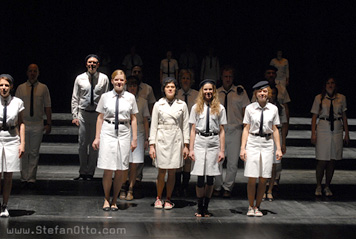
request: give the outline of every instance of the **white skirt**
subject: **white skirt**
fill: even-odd
[[[221,174],[219,169],[218,158],[219,153],[220,149],[220,144],[219,135],[212,136],[206,137],[196,134],[194,146],[195,161],[193,161],[191,175],[203,176],[207,175],[208,176],[215,176]]]
[[[139,132],[137,132],[137,148],[132,152],[130,149],[130,158],[129,162],[132,163],[144,163],[144,150],[145,132],[143,131]]]
[[[20,160],[18,156],[20,143],[20,138],[18,134],[18,129],[13,129],[15,130],[5,131],[0,131],[0,173],[5,172],[19,172],[21,169],[21,164]]]
[[[256,136],[249,134],[247,141],[246,150],[246,157],[244,175],[246,177],[251,177],[256,178],[260,177],[267,178],[271,178],[273,161],[274,153],[274,143],[271,135],[268,139],[265,137]]]
[[[98,161],[97,167],[101,169],[112,170],[127,170],[129,167],[129,161],[131,141],[131,133],[129,124],[119,124],[119,129],[116,131],[114,128],[114,124],[111,124],[104,121],[102,127],[100,137],[100,141]]]
[[[330,122],[326,120],[319,120],[317,127],[317,140],[315,149],[316,149],[316,160],[330,161],[331,159],[338,160],[342,160],[343,148],[343,130],[342,121],[338,120],[334,122],[334,131],[330,131]]]

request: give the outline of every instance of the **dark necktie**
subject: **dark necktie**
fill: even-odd
[[[115,130],[119,129],[118,128],[119,120],[118,116],[119,112],[119,95],[116,95],[116,99],[115,110]]]
[[[30,116],[33,117],[34,113],[34,84],[31,84],[31,89],[30,104]]]
[[[185,102],[187,105],[188,107],[188,93],[183,93]]]
[[[168,64],[167,72],[168,78],[170,75],[170,63],[169,65],[170,61],[169,58],[167,62]]]
[[[91,94],[90,98],[91,96],[90,100],[90,104],[93,105],[94,105],[94,75],[90,75],[91,82],[90,80],[91,86]]]
[[[210,57],[210,70],[212,67],[212,57]]]
[[[224,105],[226,113],[226,117],[228,120],[228,95],[231,91],[231,88],[228,92],[224,91],[223,91],[225,94],[225,98]]]
[[[7,129],[6,121],[7,117],[7,101],[4,100],[3,116],[2,128],[5,130]]]
[[[333,105],[333,101],[334,99],[327,98],[330,100],[329,118],[330,122],[330,130],[333,131],[334,131],[334,114]]]
[[[209,130],[210,118],[210,106],[211,105],[207,104],[207,108],[206,119],[206,133],[209,133],[210,129]]]
[[[259,136],[263,137],[264,136],[263,131],[263,114],[264,108],[262,108],[261,111],[260,125],[259,132]]]

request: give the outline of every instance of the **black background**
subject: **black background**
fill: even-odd
[[[99,46],[104,45],[111,56],[113,70],[121,66],[123,58],[129,51],[131,45],[137,45],[137,53],[143,58],[145,79],[159,92],[159,70],[160,60],[165,58],[166,49],[171,49],[177,60],[188,42],[201,60],[206,52],[207,46],[215,46],[221,65],[232,64],[237,68],[236,83],[244,85],[248,90],[257,81],[263,79],[263,69],[275,55],[277,49],[282,49],[290,64],[290,85],[288,89],[291,98],[290,109],[292,116],[310,117],[310,109],[315,95],[320,93],[327,76],[331,74],[336,76],[340,92],[346,95],[348,102],[348,116],[356,117],[354,106],[356,102],[354,82],[355,71],[356,1],[260,1],[255,3],[250,1],[11,1],[2,3],[1,22],[0,73],[10,73],[15,79],[15,86],[25,81],[27,66],[31,63],[37,63],[40,68],[40,80],[48,85],[52,98],[52,107],[54,112],[70,112],[70,101],[75,76],[85,71],[84,57],[90,53],[98,52]]]

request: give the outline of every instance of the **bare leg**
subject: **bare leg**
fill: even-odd
[[[113,171],[111,170],[104,170],[102,182],[105,198],[104,206],[102,207],[109,207],[110,205],[110,192],[112,184],[112,177]]]
[[[137,164],[135,163],[130,163],[130,168],[129,183],[129,188],[133,188],[135,184],[136,180],[137,168]]]
[[[213,189],[213,185],[207,185],[206,183],[205,188],[205,197],[211,198],[212,197]]]
[[[270,193],[271,194],[273,190],[274,184],[276,177],[276,171],[277,165],[275,164],[273,164],[272,169],[272,176],[269,181],[269,187],[267,193]]]
[[[112,205],[116,205],[117,199],[119,195],[120,190],[122,185],[125,181],[127,178],[128,170],[116,170],[115,172],[113,188],[113,198],[111,204]]]
[[[156,183],[157,191],[157,197],[161,199],[162,198],[162,194],[165,184],[165,179],[166,169],[160,169],[159,167],[158,174]]]
[[[4,172],[4,177],[3,194],[3,204],[7,205],[9,197],[11,192],[12,186],[12,177],[13,173],[11,172]]]
[[[249,206],[254,207],[255,196],[256,192],[256,182],[257,178],[253,178],[249,177],[248,179],[247,190],[249,205]]]
[[[333,177],[335,169],[336,161],[332,159],[330,162],[327,162],[326,167],[326,180],[325,187],[329,187]]]
[[[263,195],[265,193],[266,187],[267,178],[265,178],[259,177],[259,181],[257,190],[256,203],[256,207],[259,208],[262,201]]]
[[[324,173],[326,165],[326,161],[318,160],[317,159],[316,174],[317,187],[321,187],[322,182],[324,175]]]
[[[170,200],[171,198],[174,187],[175,181],[175,177],[176,169],[168,169],[168,175],[166,189],[167,193],[167,197],[166,195],[167,200]]]

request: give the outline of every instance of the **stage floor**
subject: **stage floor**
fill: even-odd
[[[272,238],[355,238],[353,230],[356,230],[356,188],[355,183],[356,171],[340,170],[336,171],[331,189],[335,195],[328,198],[314,196],[315,184],[315,170],[283,170],[281,184],[275,194],[275,202],[262,202],[261,209],[265,215],[261,218],[247,217],[246,213],[248,205],[246,193],[246,180],[243,176],[243,170],[239,169],[233,193],[231,199],[213,198],[210,204],[210,211],[215,215],[210,218],[195,218],[196,203],[194,190],[196,177],[192,177],[189,192],[190,196],[183,198],[173,197],[176,207],[171,211],[154,209],[153,204],[156,190],[155,185],[156,169],[152,167],[145,167],[144,174],[144,180],[138,187],[135,192],[136,199],[129,201],[118,200],[120,210],[116,212],[105,212],[101,209],[103,202],[103,194],[101,180],[102,170],[97,170],[94,181],[72,181],[73,177],[77,176],[78,166],[52,166],[40,165],[38,172],[38,181],[35,189],[21,188],[18,172],[14,176],[13,191],[9,201],[10,218],[0,218],[0,238],[186,238],[247,238],[251,239]]]

